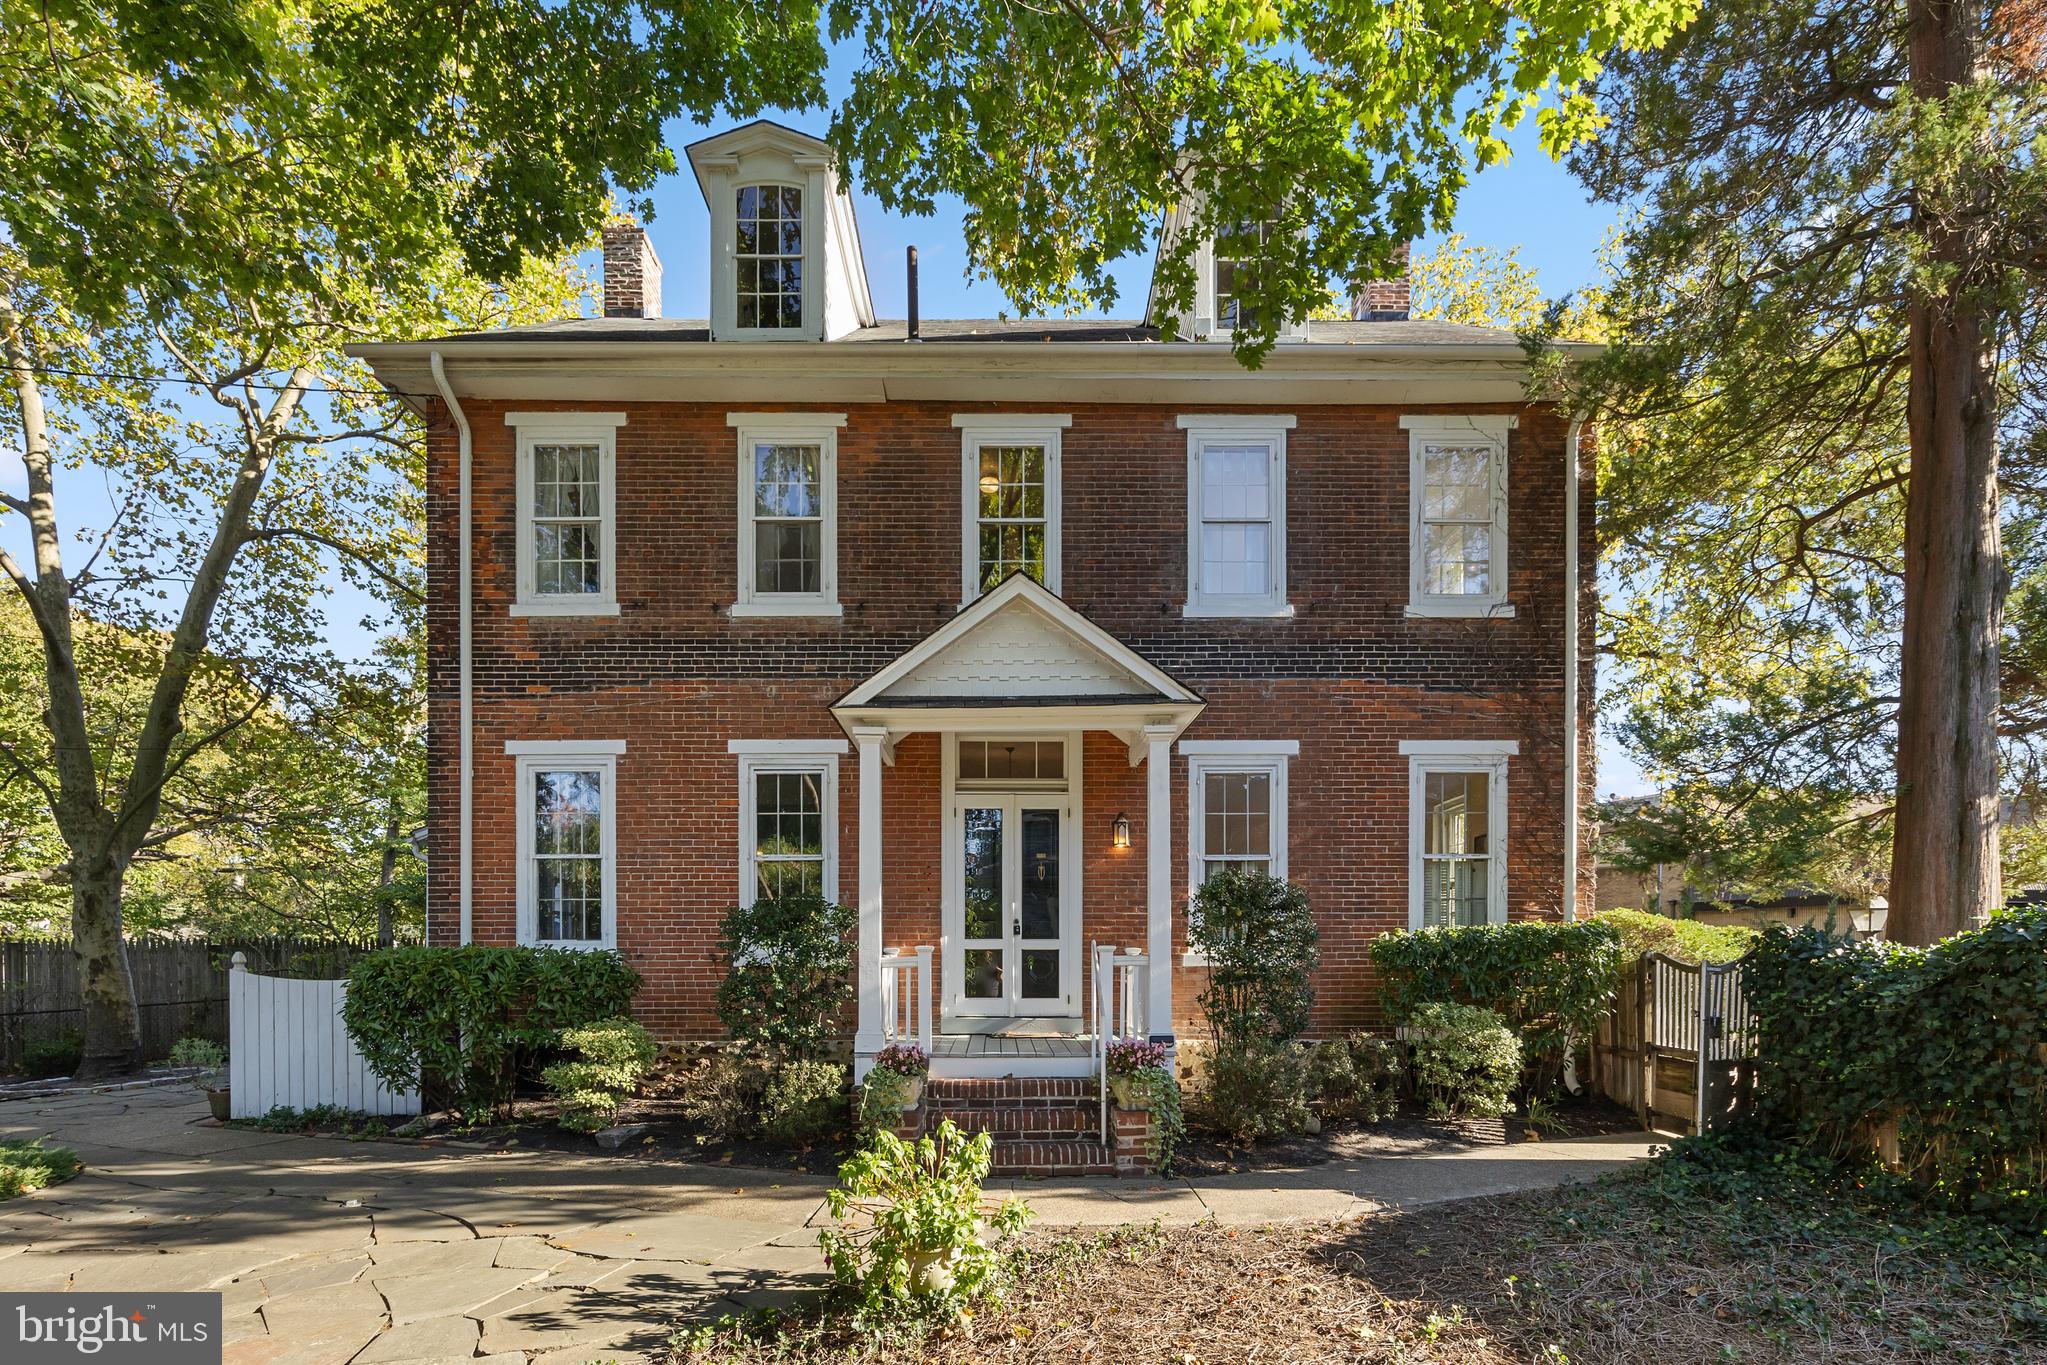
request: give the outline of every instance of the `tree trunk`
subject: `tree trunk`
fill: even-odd
[[[1998,831],[1999,642],[2005,585],[1998,521],[1996,403],[1988,334],[1969,274],[1968,244],[1951,205],[1931,214],[1920,204],[1914,216],[1934,259],[1954,268],[1939,295],[1915,298],[1910,315],[1909,477],[1907,506],[1896,825],[1887,938],[1904,943],[1929,944],[1986,917],[2002,900]],[[1980,20],[1975,3],[1912,0],[1910,52],[1912,94],[1920,100],[1940,100],[1976,75]]]
[[[121,924],[122,867],[104,860],[92,866],[78,865],[73,872],[73,949],[78,965],[84,1024],[84,1049],[75,1078],[85,1080],[132,1073],[142,1065],[138,1015]]]

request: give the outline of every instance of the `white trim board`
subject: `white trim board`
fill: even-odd
[[[727,753],[734,755],[770,755],[803,756],[844,755],[850,751],[849,741],[843,737],[822,737],[814,739],[732,739],[727,741]]]
[[[1411,744],[1429,745],[1428,749],[1409,752],[1409,928],[1414,931],[1423,928],[1424,900],[1423,853],[1425,842],[1426,777],[1431,773],[1487,773],[1488,888],[1487,923],[1503,923],[1507,920],[1508,798],[1508,769],[1513,741],[1403,741],[1403,751]]]
[[[1519,741],[1511,739],[1434,739],[1430,740],[1404,740],[1399,742],[1399,751],[1402,755],[1495,756],[1518,756],[1520,749]]]
[[[826,899],[843,903],[843,891],[839,869],[839,821],[840,757],[848,748],[847,742],[841,739],[833,749],[831,741],[733,741],[728,745],[762,745],[801,744],[807,747],[748,750],[730,749],[739,757],[738,886],[739,905],[752,905],[758,891],[754,857],[757,810],[756,776],[777,773],[820,773],[820,815],[823,840],[821,886]]]
[[[617,857],[618,848],[617,811],[618,761],[625,748],[624,741],[508,741],[508,753],[516,742],[531,746],[517,757],[514,788],[516,941],[523,946],[548,946],[580,951],[616,949],[618,928]],[[531,775],[544,769],[571,768],[597,771],[600,783],[600,860],[602,884],[599,938],[594,940],[538,939]]]
[[[503,744],[506,755],[543,757],[618,756],[627,753],[627,740],[508,740]]]

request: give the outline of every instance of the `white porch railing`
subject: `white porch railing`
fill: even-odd
[[[1103,1142],[1111,1141],[1108,1120],[1107,1053],[1110,1043],[1147,1039],[1144,1013],[1148,990],[1148,962],[1144,953],[1134,948],[1119,952],[1113,945],[1091,944],[1091,1045],[1093,1068],[1097,1079]]]
[[[883,954],[881,961],[882,1031],[884,1045],[913,1042],[918,1045],[929,1059],[933,1048],[933,947],[920,945],[908,950],[891,950]]]

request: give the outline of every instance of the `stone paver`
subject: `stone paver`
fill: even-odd
[[[181,1087],[0,1100],[0,1140],[46,1137],[76,1149],[88,1167],[77,1180],[0,1206],[0,1289],[213,1289],[223,1294],[224,1365],[582,1365],[594,1359],[636,1365],[658,1356],[675,1328],[725,1311],[790,1304],[826,1281],[815,1230],[827,1221],[824,1177],[520,1151],[305,1138],[221,1128],[204,1122],[204,1100]],[[1211,1179],[1163,1181],[1069,1180],[991,1182],[991,1193],[1020,1193],[1047,1225],[1319,1220],[1586,1179],[1648,1154],[1659,1139],[1633,1136],[1496,1147],[1456,1148]]]

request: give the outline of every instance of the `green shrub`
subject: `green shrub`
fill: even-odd
[[[305,1109],[279,1105],[257,1117],[229,1120],[227,1126],[256,1131],[295,1134],[315,1132],[337,1135],[355,1141],[388,1135],[393,1125],[392,1118],[330,1104],[324,1104]]]
[[[685,1118],[702,1130],[705,1137],[715,1140],[729,1140],[753,1133],[761,1110],[764,1092],[775,1071],[773,1059],[736,1048],[716,1050],[701,1058],[683,1077],[678,1090],[678,1107]]]
[[[1496,1013],[1517,1032],[1527,1055],[1530,1088],[1543,1092],[1554,1087],[1573,1039],[1588,1043],[1608,1011],[1624,958],[1619,930],[1609,924],[1591,920],[1572,922],[1527,921],[1471,926],[1448,926],[1382,935],[1370,948],[1388,1018],[1397,1025],[1409,1025],[1420,1006],[1442,1002],[1476,1006]]]
[[[1013,1235],[1031,1216],[1021,1201],[1011,1198],[991,1207],[980,1192],[992,1155],[992,1137],[985,1132],[969,1139],[947,1119],[934,1134],[909,1145],[884,1132],[840,1166],[840,1185],[827,1193],[832,1217],[848,1226],[823,1228],[818,1237],[839,1292],[851,1302],[857,1322],[870,1327],[903,1317],[956,1321],[983,1295],[1000,1296],[1002,1261],[984,1234]]]
[[[521,1067],[558,1044],[562,1031],[627,1013],[641,980],[616,952],[474,945],[462,947],[405,947],[361,958],[350,971],[343,1021],[373,1074],[396,1090],[419,1084],[426,1097],[471,1115],[507,1110]]]
[[[728,970],[717,994],[717,1011],[731,1037],[740,1042],[777,1048],[802,1057],[816,1057],[841,1029],[843,1011],[853,992],[855,911],[815,895],[796,894],[764,899],[729,911],[722,922],[721,943]]]
[[[576,1131],[593,1132],[611,1125],[626,1102],[635,1094],[658,1054],[655,1041],[645,1028],[632,1019],[620,1016],[563,1032],[561,1046],[579,1055],[579,1060],[557,1062],[544,1069],[541,1079],[558,1100],[561,1125]]]
[[[759,1132],[771,1142],[801,1146],[826,1138],[843,1129],[847,1103],[847,1069],[840,1064],[813,1059],[795,1059],[776,1066],[763,1089],[759,1114]]]
[[[856,1136],[863,1144],[871,1142],[879,1132],[892,1132],[901,1120],[912,1079],[895,1072],[876,1068],[870,1072],[858,1089],[853,1104]]]
[[[1304,1131],[1309,1121],[1309,1059],[1304,1048],[1292,1043],[1257,1038],[1241,1043],[1218,1047],[1204,1060],[1202,1082],[1208,1114],[1216,1127],[1238,1142],[1245,1144]]]
[[[68,1076],[75,1072],[82,1060],[84,1047],[82,1034],[72,1032],[57,1037],[32,1040],[23,1045],[20,1066],[23,1074],[34,1079]]]
[[[172,1067],[217,1070],[227,1064],[227,1052],[223,1045],[210,1039],[194,1036],[185,1036],[176,1040],[169,1051],[167,1062]]]
[[[1291,1041],[1306,1029],[1313,1003],[1312,976],[1318,961],[1318,933],[1305,893],[1298,887],[1262,873],[1228,865],[1209,876],[1198,891],[1189,925],[1189,947],[1207,958],[1209,973],[1199,1000],[1216,1046],[1243,1046],[1257,1039]]]
[[[1992,1216],[2034,1233],[2047,1224],[2047,947],[2047,908],[2031,907],[1998,913],[1984,926],[1923,949],[1878,942],[1844,942],[1817,928],[1766,928],[1742,978],[1756,1024],[1757,1116],[1767,1128],[1826,1157],[1866,1163],[1893,1124],[1901,1167],[1938,1205]]]
[[[1479,1007],[1448,1003],[1434,1003],[1415,1008],[1408,1021],[1416,1089],[1432,1117],[1497,1117],[1512,1111],[1509,1093],[1520,1076],[1522,1053],[1520,1041],[1497,1013]]]
[[[1398,1110],[1403,1067],[1402,1048],[1393,1041],[1358,1032],[1346,1038],[1328,1040],[1315,1047],[1310,1064],[1310,1084],[1316,1101],[1325,1115],[1376,1123],[1392,1117]]]
[[[1756,943],[1757,931],[1742,926],[1705,924],[1692,919],[1678,919],[1633,909],[1613,909],[1594,916],[1592,922],[1608,924],[1621,934],[1623,949],[1622,967],[1653,951],[1688,962],[1717,963],[1731,962],[1747,954]]]
[[[46,1147],[38,1140],[0,1143],[0,1200],[6,1200],[73,1178],[82,1168],[82,1164],[71,1149],[63,1147]]]

